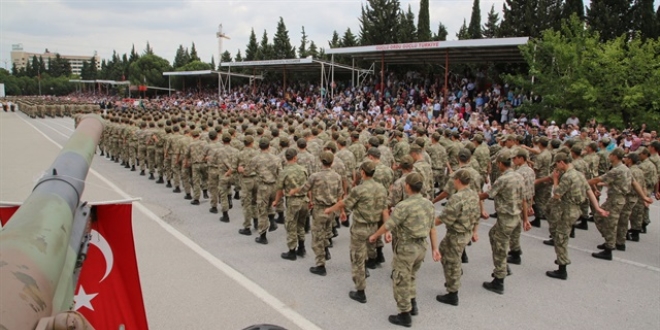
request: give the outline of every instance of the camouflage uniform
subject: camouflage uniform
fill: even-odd
[[[652,160],[648,158],[640,162],[639,167],[644,174],[645,181],[638,181],[639,185],[645,188],[647,193],[647,197],[652,195],[658,182],[658,175],[657,170],[655,164],[651,161]],[[642,201],[643,210],[641,214],[640,214],[643,218],[643,222],[646,224],[650,223],[649,212],[650,211],[649,207],[644,206]]]
[[[573,224],[580,217],[580,205],[587,197],[587,190],[590,189],[583,174],[576,170],[571,163],[561,177],[554,192],[560,199],[554,198],[552,200],[557,202],[553,208],[553,212],[558,212],[555,223],[554,230],[551,234],[553,238],[557,258],[555,263],[561,266],[570,264],[571,262],[568,256],[568,243],[571,230]]]
[[[327,228],[331,225],[332,219],[330,215],[323,214],[325,209],[337,203],[343,194],[342,179],[340,175],[328,168],[324,168],[318,172],[311,175],[299,193],[305,193],[311,190],[313,208],[312,213],[313,221],[311,230],[312,234],[312,248],[315,254],[315,262],[316,266],[325,266],[325,250],[329,243],[327,240]]]
[[[172,179],[172,183],[174,187],[181,187],[181,164],[183,157],[181,144],[181,140],[185,137],[178,133],[172,137],[171,146],[171,156],[172,164],[171,162]]]
[[[392,208],[394,206],[408,197],[405,191],[405,181],[406,177],[411,173],[409,172],[407,173],[403,173],[402,176],[393,183],[389,191],[388,198],[388,207]]]
[[[630,191],[632,180],[632,175],[629,168],[622,163],[619,163],[608,172],[600,177],[602,182],[606,183],[608,187],[606,201],[600,206],[611,214],[607,217],[604,217],[598,214],[595,215],[595,223],[599,231],[605,240],[605,249],[614,250],[615,246],[617,226],[620,216],[621,211],[626,201],[626,196]]]
[[[443,189],[451,197],[456,191],[454,184],[454,174],[459,170],[463,170],[467,171],[470,175],[471,180],[470,181],[469,188],[476,192],[482,192],[483,182],[480,173],[468,164],[463,164],[458,167],[455,172],[451,173]]]
[[[421,192],[424,197],[428,199],[432,199],[434,197],[433,188],[434,190],[433,171],[431,165],[425,161],[421,160],[417,161],[413,164],[413,171],[419,173],[423,176],[424,180],[424,185]]]
[[[524,180],[523,197],[526,201],[528,206],[532,205],[532,201],[534,197],[534,182],[536,178],[535,173],[529,166],[525,163],[517,169],[515,171],[522,176]],[[522,252],[520,244],[520,236],[522,232],[522,222],[518,222],[518,226],[514,230],[511,235],[510,244],[510,251]]]
[[[462,274],[461,263],[461,256],[466,246],[471,239],[474,226],[479,220],[480,214],[480,202],[478,194],[470,188],[467,187],[458,191],[454,194],[449,199],[439,218],[446,225],[447,231],[445,236],[439,244],[439,249],[442,256],[441,260],[443,267],[445,279],[445,286],[448,292],[457,292],[461,286],[460,279]]]
[[[397,239],[393,244],[394,255],[392,263],[392,276],[394,297],[397,303],[397,307],[400,313],[410,312],[412,308],[411,299],[416,298],[416,273],[420,268],[425,256],[428,244],[426,240],[430,230],[434,225],[434,217],[435,209],[432,203],[420,194],[414,194],[397,204],[389,219],[384,224],[387,231],[396,231]]]
[[[192,172],[192,180],[193,200],[200,200],[201,190],[206,190],[206,184],[205,176],[207,176],[206,157],[209,157],[210,147],[205,141],[198,138],[189,145],[187,149],[186,156]],[[198,137],[199,133],[195,132],[193,136]]]
[[[636,191],[631,186],[630,190],[626,196],[626,201],[621,211],[621,214],[617,226],[617,235],[616,244],[625,244],[629,221],[630,223],[630,229],[635,230],[641,230],[642,228],[643,218],[642,213],[644,209],[644,201],[639,201],[639,197]],[[630,166],[632,178],[639,183],[644,181],[645,178],[644,173],[637,164]]]
[[[163,128],[158,128],[155,132],[156,141],[155,142],[155,165],[158,170],[159,178],[163,178],[165,174],[164,167],[164,148],[166,132]]]
[[[260,152],[253,147],[244,147],[244,149],[240,151],[238,156],[236,159],[236,163],[235,168],[242,167],[246,170],[241,175],[241,187],[242,195],[241,200],[244,216],[243,228],[250,228],[251,224],[251,219],[257,219],[257,191],[256,172],[252,171],[248,171],[247,166],[250,162],[250,161]]]
[[[215,179],[212,186],[209,180],[209,186],[211,194],[211,206],[216,208],[219,200],[222,212],[228,212],[229,208],[230,184],[232,176],[225,176],[230,170],[235,173],[236,169],[235,166],[238,153],[228,142],[215,147],[210,163],[214,164],[217,167],[213,170],[217,171],[217,179]],[[223,136],[223,140],[226,140],[227,136]],[[209,168],[209,175],[211,175],[211,171]]]
[[[609,158],[609,153],[606,149],[602,149],[597,152],[597,154],[599,158],[598,172],[598,176],[602,176],[603,175],[609,171],[611,167],[611,164]]]
[[[292,195],[286,197],[286,206],[285,227],[287,234],[287,246],[291,251],[298,247],[299,242],[304,242],[305,236],[305,231],[304,226],[309,214],[308,204],[309,200],[307,194],[299,193]],[[290,190],[302,187],[306,182],[309,176],[306,169],[302,166],[298,164],[288,164],[284,166],[279,174],[276,186],[276,190],[282,190],[286,196]]]
[[[445,149],[441,144],[436,142],[437,143],[431,143],[426,149],[430,156],[433,173],[434,182],[438,184],[439,187],[443,187],[445,185],[446,177],[445,173],[446,171],[447,157],[447,153]]]
[[[378,222],[381,220],[382,212],[387,207],[386,202],[387,191],[379,184],[372,179],[362,181],[364,182],[352,189],[344,201],[346,209],[352,211],[353,217],[353,221],[350,230],[350,245],[349,247],[353,281],[357,290],[364,290],[366,286],[366,277],[365,262],[368,257],[369,236],[373,234],[378,228]]]
[[[257,176],[256,184],[257,184],[257,206],[258,230],[260,235],[266,233],[270,226],[269,218],[269,214],[273,214],[272,207],[272,203],[275,199],[275,195],[276,191],[275,186],[277,179],[282,168],[281,162],[279,158],[267,151],[262,151],[250,160],[246,169],[249,172],[255,172]]]
[[[504,279],[507,274],[507,254],[512,232],[518,225],[521,220],[523,193],[524,187],[522,176],[510,168],[505,171],[493,184],[488,193],[490,197],[494,198],[496,211],[498,215],[497,222],[489,231],[489,235],[493,257],[494,269],[493,273],[495,278],[500,279]]]
[[[534,201],[536,206],[535,211],[535,217],[538,219],[547,216],[549,212],[549,202],[551,197],[552,183],[540,183],[535,186]],[[536,158],[536,162],[534,164],[534,169],[536,173],[536,178],[541,179],[551,175],[552,155],[548,149],[544,149]],[[549,222],[550,228],[554,225],[550,222]]]

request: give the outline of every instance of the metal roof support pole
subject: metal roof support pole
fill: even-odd
[[[334,98],[335,81],[334,78],[334,54],[332,54],[331,57],[331,97]]]
[[[322,61],[321,64],[321,76],[320,87],[320,91],[322,91],[324,89],[325,71],[324,63]],[[327,91],[326,92],[327,94]],[[322,96],[323,98],[323,95]]]
[[[231,66],[228,66],[228,88],[230,94],[231,92]]]
[[[168,94],[171,98],[171,75],[169,75],[168,78]]]
[[[352,86],[354,89],[355,85],[355,58],[352,58],[352,68],[351,72],[352,80]]]
[[[255,95],[256,93],[256,82],[254,77],[256,73],[256,69],[253,68],[253,72],[251,80],[252,84],[252,94]]]
[[[380,95],[382,101],[384,98],[384,94],[383,96],[384,90],[384,53],[381,53],[381,72],[380,91]]]
[[[222,98],[221,97],[221,87],[222,85],[220,67],[218,70],[218,99]]]
[[[448,50],[446,50],[445,53],[445,70],[444,89],[444,97],[443,106],[445,106],[446,108],[448,97],[448,81],[449,69],[448,71],[449,61]]]
[[[286,64],[283,68],[283,96],[286,95]]]

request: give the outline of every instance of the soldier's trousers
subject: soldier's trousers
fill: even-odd
[[[164,174],[167,181],[170,181],[172,178],[172,156],[168,155],[168,157],[164,159],[163,170],[164,168]]]
[[[552,235],[557,259],[556,260],[556,265],[569,265],[571,262],[568,255],[568,244],[572,227],[576,220],[580,217],[581,213],[580,205],[576,205],[560,203],[557,208],[559,210]]]
[[[201,195],[201,190],[206,188],[206,184],[205,180],[207,169],[206,164],[202,163],[193,164],[191,169],[192,173],[193,198],[195,200],[199,200]]]
[[[155,147],[147,147],[147,163],[150,175],[151,173],[152,175],[155,171],[155,167],[156,165],[155,162]]]
[[[648,225],[649,224],[651,223],[650,218],[650,208],[645,206],[644,205],[643,215],[642,213],[643,219],[643,223]],[[652,197],[651,198],[653,201],[653,196],[654,188],[656,187],[647,187],[646,189],[648,193],[649,191],[648,197]],[[643,206],[643,201],[642,204]]]
[[[327,239],[327,228],[332,224],[332,216],[324,214],[325,209],[332,205],[319,205],[315,204],[312,213],[313,220],[311,225],[312,243],[312,249],[315,254],[315,262],[316,266],[325,266],[325,249],[329,243]]]
[[[519,222],[517,226],[512,231],[510,239],[509,246],[510,251],[522,252],[520,242],[520,238],[522,231],[522,222]]]
[[[305,197],[286,197],[286,206],[285,227],[287,234],[287,246],[289,250],[293,250],[297,248],[299,241],[304,241],[305,237],[305,224],[309,214],[308,203]]]
[[[442,188],[446,185],[445,170],[433,169],[434,182],[436,182],[440,190],[444,189]]]
[[[171,180],[174,187],[180,187],[181,185],[181,165],[176,162],[176,156],[172,156],[172,164],[171,166],[172,176]]]
[[[584,200],[584,202],[580,204],[581,215],[579,216],[586,218],[590,217],[589,216],[590,210],[590,202],[588,198]]]
[[[189,167],[182,166],[181,171],[181,178],[185,193],[187,194],[191,194],[192,186],[192,166],[187,166]]]
[[[645,208],[644,203],[645,202],[638,200],[633,206],[631,214],[629,220],[630,218],[630,228],[634,230],[641,230],[644,222],[644,218],[643,213]]]
[[[495,278],[504,279],[507,275],[507,254],[509,250],[509,244],[512,232],[521,220],[519,215],[517,216],[512,216],[498,213],[498,218],[497,223],[493,226],[489,232],[489,237],[492,250],[492,255],[494,267],[493,274]]]
[[[140,170],[143,171],[146,169],[146,162],[147,150],[146,146],[138,146],[137,151],[137,159],[140,165]]]
[[[547,220],[548,214],[550,211],[549,202],[551,197],[552,189],[552,185],[544,183],[535,186],[535,190],[534,201],[537,206],[535,211],[540,214],[535,214],[535,218],[545,217]]]
[[[159,177],[163,178],[165,173],[164,170],[164,152],[163,148],[158,148],[158,146],[155,150],[155,165],[158,171]]]
[[[272,208],[272,203],[275,199],[276,190],[275,183],[265,183],[258,180],[257,194],[257,198],[258,230],[260,235],[266,233],[270,226],[268,215]]]
[[[366,287],[366,274],[365,265],[368,255],[369,236],[376,232],[378,228],[376,224],[367,224],[359,223],[354,221],[350,229],[350,244],[349,249],[351,265],[351,271],[352,277],[356,290],[364,290]]]
[[[128,159],[130,167],[131,166],[136,166],[137,164],[137,146],[133,144],[129,144],[128,151],[129,159]]]
[[[616,236],[616,244],[622,245],[626,243],[626,237],[629,227],[631,215],[638,201],[637,195],[631,195],[626,198],[626,201],[622,208],[617,225]],[[643,205],[643,201],[641,204]]]
[[[210,203],[211,207],[217,207],[218,203],[219,178],[219,170],[217,166],[213,166],[209,165],[208,168],[208,190],[210,197]]]
[[[472,236],[470,232],[460,233],[448,230],[447,233],[440,243],[439,248],[442,257],[441,261],[443,268],[445,279],[445,286],[448,292],[458,292],[461,285],[460,279],[462,274],[462,264],[461,257],[465,248]]]
[[[256,177],[241,177],[241,184],[243,193],[242,196],[241,201],[244,217],[243,228],[250,228],[252,219],[257,218],[256,204],[257,196],[257,192]]]
[[[600,207],[610,212],[609,217],[604,217],[598,214],[595,215],[595,223],[597,228],[605,240],[605,247],[611,250],[615,249],[616,237],[616,232],[621,212],[626,200],[624,196],[611,194],[612,190],[608,190],[608,198]]]
[[[392,263],[392,274],[394,298],[397,304],[397,307],[400,313],[409,312],[412,310],[411,299],[416,297],[416,274],[422,264],[427,248],[426,238],[413,240],[403,241],[399,239],[394,249],[394,255]]]

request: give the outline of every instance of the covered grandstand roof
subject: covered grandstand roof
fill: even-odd
[[[334,66],[335,69],[340,69],[360,71],[360,68],[352,68],[352,67],[318,59],[315,59],[310,56],[306,58],[294,59],[269,60],[257,61],[227,62],[220,63],[221,68],[244,68],[253,69],[256,71],[280,71],[285,70],[289,72],[317,72],[322,65],[329,66]]]
[[[443,63],[448,59],[451,64],[491,62],[523,62],[524,60],[519,47],[529,41],[529,37],[519,37],[515,38],[502,38],[444,41],[436,41],[380,45],[334,48],[326,50],[326,54],[345,55],[361,60],[372,61],[383,61],[389,64],[410,64],[433,63]]]

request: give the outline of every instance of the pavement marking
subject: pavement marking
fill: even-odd
[[[139,202],[134,202],[133,205],[148,217],[185,245],[226,275],[268,305],[299,327],[308,330],[321,330],[321,328],[304,317],[251,280],[204,249],[189,238],[177,230]],[[133,198],[105,177],[90,167],[89,171],[124,198],[129,199]],[[61,149],[64,148],[40,130],[35,126],[23,118],[18,114],[14,114],[21,120],[33,128],[49,141]]]
[[[629,260],[616,257],[613,257],[613,260],[645,269],[660,273],[660,268]],[[590,254],[597,251],[582,248],[569,244],[568,247],[572,249]],[[542,237],[522,232],[521,236],[532,238],[542,241],[546,240],[547,238]],[[495,225],[488,223],[481,223],[489,227],[493,227]]]
[[[54,121],[52,123],[61,127],[63,127],[63,128],[68,130],[69,131],[74,132],[74,129],[72,129],[68,127],[67,127],[64,125],[58,123]]]

